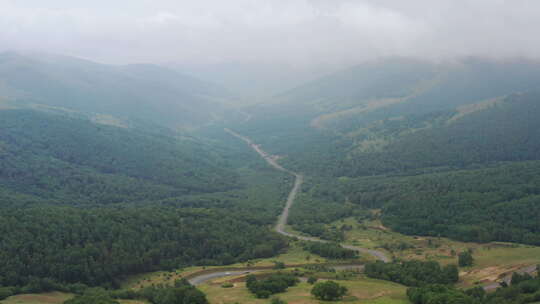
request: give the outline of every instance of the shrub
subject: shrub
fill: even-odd
[[[332,301],[340,299],[347,293],[347,288],[333,281],[322,282],[318,283],[312,288],[311,293],[313,295],[318,299],[328,301]]]
[[[463,251],[465,252],[461,252],[458,257],[458,263],[460,267],[472,266],[474,262],[474,260],[471,253],[468,251]]]
[[[288,287],[296,285],[300,281],[294,276],[289,274],[285,274],[277,273],[279,274],[274,274],[262,280],[258,280],[254,275],[248,275],[246,279],[246,287],[258,298],[267,298],[271,295],[277,293],[284,292]]]

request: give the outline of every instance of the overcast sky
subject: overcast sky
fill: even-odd
[[[532,0],[333,0],[102,0],[83,1],[62,0],[0,0],[0,50],[33,50],[72,55],[109,63],[153,62],[204,63],[241,62],[290,63],[299,65],[352,64],[366,60],[389,55],[414,56],[435,59],[474,55],[502,58],[513,57],[540,58],[540,1]]]

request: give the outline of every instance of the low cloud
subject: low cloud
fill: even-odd
[[[408,56],[432,59],[449,59],[462,56],[487,56],[493,58],[524,57],[536,59],[540,56],[540,41],[537,37],[537,30],[540,26],[540,1],[471,0],[467,1],[441,0],[392,1],[388,0],[232,0],[228,1],[212,0],[187,1],[157,0],[126,0],[110,1],[96,0],[83,5],[81,1],[1,0],[0,5],[0,50],[16,49],[44,51],[78,56],[109,63],[152,62],[204,63],[245,62],[283,63],[301,65],[346,65],[384,56]]]

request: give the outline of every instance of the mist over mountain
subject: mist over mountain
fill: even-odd
[[[159,0],[76,1],[62,0],[0,0],[0,304],[125,304],[300,303],[501,304],[539,304],[540,298],[540,55],[540,1],[370,0],[203,0],[193,1]]]
[[[236,63],[206,64],[181,65],[177,64],[172,65],[176,70],[193,75],[198,78],[207,80],[217,84],[230,90],[237,95],[239,100],[234,100],[241,105],[247,105],[267,102],[272,100],[275,94],[290,90],[306,83],[317,79],[335,70],[335,67],[317,67],[297,66],[286,64],[260,63],[246,63],[238,62]]]
[[[391,58],[353,67],[324,77],[275,96],[274,102],[249,107],[248,111],[252,116],[250,121],[236,125],[274,153],[288,156],[283,160],[300,166],[304,170],[334,170],[333,174],[351,174],[346,172],[361,172],[371,174],[378,171],[362,170],[376,163],[377,153],[383,153],[382,159],[391,162],[387,169],[393,168],[398,171],[406,164],[398,155],[406,156],[410,151],[428,158],[452,150],[450,146],[440,147],[441,152],[422,151],[422,141],[427,141],[427,132],[447,128],[455,122],[459,125],[463,117],[478,116],[478,123],[495,124],[495,118],[481,117],[478,113],[492,113],[487,110],[513,99],[515,94],[524,94],[529,97],[530,103],[509,103],[525,112],[534,108],[536,92],[540,86],[540,63],[521,59],[503,61],[475,58],[469,58],[446,64],[438,64],[406,58]],[[438,135],[433,138],[454,141],[461,135],[466,137],[481,131],[487,137],[481,140],[487,140],[488,132],[472,128],[454,134]],[[533,123],[531,116],[505,115],[508,124]],[[529,129],[525,127],[514,133],[508,131],[500,140],[514,136],[537,136],[521,134]],[[474,152],[462,147],[464,152],[454,151],[455,156]],[[407,147],[394,147],[394,142],[409,143]],[[384,154],[385,149],[395,149],[392,156]],[[510,150],[518,147],[502,145]],[[481,153],[489,153],[487,148]],[[447,155],[448,160],[454,156]],[[445,165],[444,161],[438,165]]]
[[[149,64],[136,64],[120,66],[100,64],[72,57],[46,54],[23,54],[15,52],[0,53],[0,96],[16,105],[36,104],[62,108],[69,110],[107,114],[124,119],[134,119],[145,120],[175,129],[200,126],[224,119],[226,115],[234,118],[234,111],[228,107],[227,102],[234,97],[230,92],[220,87],[177,72],[173,70]]]

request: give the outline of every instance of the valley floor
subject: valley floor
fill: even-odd
[[[139,289],[156,284],[169,284],[180,278],[194,279],[203,274],[221,273],[225,276],[210,277],[195,282],[213,304],[242,303],[268,303],[269,299],[257,299],[247,289],[245,285],[246,270],[256,270],[257,276],[279,271],[290,272],[300,272],[301,283],[276,296],[290,304],[321,303],[310,294],[312,286],[306,282],[307,276],[314,276],[321,280],[336,280],[350,291],[344,299],[333,303],[402,304],[408,303],[405,286],[386,281],[367,278],[360,271],[362,267],[353,267],[354,271],[350,269],[339,269],[335,271],[310,269],[306,264],[328,265],[336,262],[310,253],[304,250],[301,244],[301,240],[322,241],[318,239],[303,235],[287,226],[287,212],[293,203],[302,183],[302,175],[285,169],[275,162],[275,158],[265,152],[246,138],[233,132],[238,137],[245,141],[275,168],[296,176],[296,181],[290,193],[284,210],[276,227],[277,232],[300,240],[291,240],[291,245],[286,252],[271,258],[254,260],[222,267],[193,267],[167,272],[146,273],[124,279],[123,288]],[[457,253],[466,250],[472,250],[475,261],[473,267],[460,268],[460,281],[457,287],[466,288],[478,285],[489,286],[515,271],[526,268],[531,271],[535,265],[540,264],[540,247],[503,243],[466,243],[435,237],[408,236],[392,231],[384,226],[377,220],[368,220],[360,222],[353,218],[345,218],[327,225],[340,229],[344,224],[348,226],[341,246],[360,250],[361,257],[353,262],[359,264],[376,259],[389,261],[393,258],[408,260],[416,259],[437,261],[442,264],[457,264]],[[7,304],[61,303],[74,295],[56,292],[44,294],[24,294],[10,297],[0,303]],[[287,267],[279,270],[273,269],[277,262],[283,262]],[[138,304],[144,302],[132,301],[121,301],[122,304]],[[224,288],[222,283],[231,283],[232,287]]]

